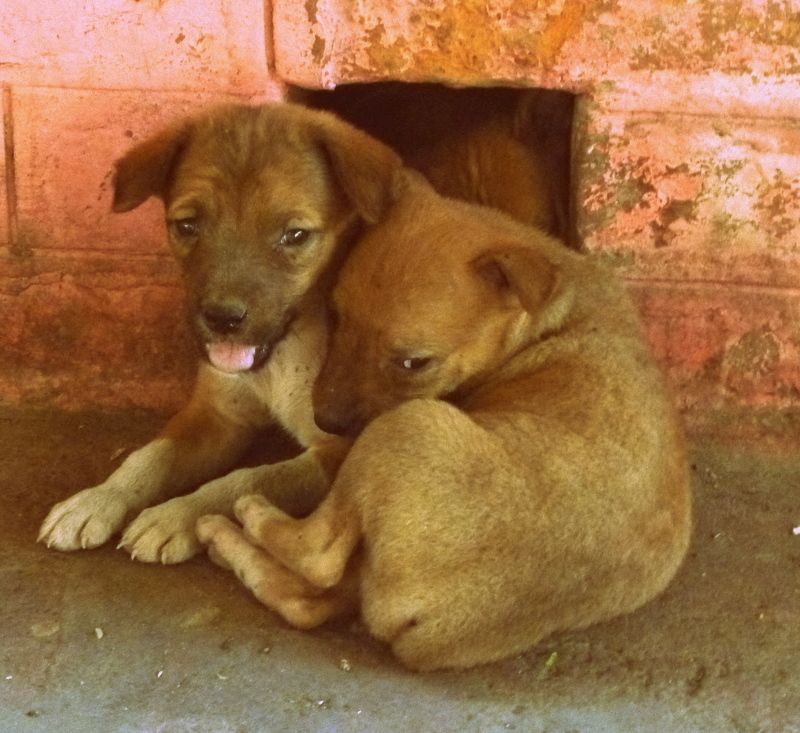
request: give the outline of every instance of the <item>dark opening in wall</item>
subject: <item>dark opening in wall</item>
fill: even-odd
[[[455,88],[433,83],[378,82],[338,86],[335,90],[313,90],[290,86],[288,99],[317,108],[332,111],[396,149],[408,165],[424,173],[442,194],[496,207],[527,223],[535,225],[562,239],[575,249],[578,245],[570,215],[570,149],[575,95],[559,90],[499,87],[481,88]]]

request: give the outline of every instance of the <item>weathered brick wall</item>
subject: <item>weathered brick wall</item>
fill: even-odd
[[[0,12],[0,84],[3,90],[4,155],[0,167],[0,402],[19,403],[141,405],[170,408],[182,401],[192,381],[191,353],[183,339],[180,286],[176,269],[164,242],[161,205],[155,200],[126,215],[110,214],[112,164],[130,145],[166,123],[203,106],[230,99],[279,99],[284,91],[272,71],[263,0],[42,0],[4,0]]]
[[[274,11],[257,0],[45,0],[6,0],[0,12],[0,62],[6,154],[0,165],[0,401],[172,405],[182,401],[192,372],[182,336],[177,273],[162,240],[160,207],[155,201],[127,215],[109,214],[111,164],[128,145],[179,114],[224,98],[277,99],[284,81],[314,87],[382,79],[480,84],[501,83],[565,88],[581,94],[574,143],[574,212],[579,235],[589,249],[602,252],[620,268],[642,308],[653,345],[685,405],[800,406],[800,0],[618,0],[609,3],[572,0],[429,0],[397,4],[378,0],[274,0]]]
[[[618,0],[612,2],[501,0],[428,0],[423,3],[386,3],[379,0],[329,0],[305,3],[276,0],[275,27],[277,72],[288,81],[309,86],[395,77],[411,81],[440,80],[470,85],[494,82],[563,88],[582,94],[574,143],[575,215],[579,237],[588,249],[601,252],[618,265],[643,310],[651,340],[684,404],[800,406],[800,2],[794,0]]]

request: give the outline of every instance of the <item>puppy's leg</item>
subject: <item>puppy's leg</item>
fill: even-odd
[[[208,379],[201,379],[188,406],[174,417],[155,440],[129,455],[120,467],[102,484],[85,490],[54,506],[42,525],[38,539],[49,547],[64,551],[92,548],[103,544],[122,528],[129,518],[146,507],[219,475],[232,466],[245,450],[256,427],[242,422],[234,422],[214,405],[214,384]]]
[[[294,519],[259,496],[247,496],[236,502],[235,512],[248,537],[282,564],[304,578],[317,588],[332,588],[342,581],[349,560],[360,540],[360,528],[356,510],[339,489],[334,489],[313,514],[303,519]]]
[[[396,656],[413,669],[425,670],[443,667],[463,667],[501,657],[534,643],[538,633],[536,618],[528,625],[531,609],[519,600],[518,576],[536,561],[525,553],[526,515],[531,509],[522,474],[508,453],[509,445],[471,416],[443,401],[415,398],[373,420],[360,435],[341,470],[332,492],[345,485],[360,520],[364,546],[360,568],[360,599],[362,618],[372,634],[389,644]]]
[[[234,571],[239,579],[255,596],[261,603],[277,612],[291,624],[299,628],[313,628],[333,616],[355,609],[357,601],[356,574],[351,572],[344,582],[333,588],[319,588],[277,561],[261,548],[255,545],[250,537],[227,518],[219,516],[207,516],[198,521],[198,535],[209,547],[209,554],[215,562]]]
[[[196,491],[144,510],[127,528],[120,544],[136,559],[147,562],[177,563],[189,559],[203,548],[195,532],[197,520],[204,515],[217,514],[232,516],[235,501],[242,496],[255,494],[266,497],[289,516],[304,516],[313,510],[323,498],[330,485],[328,474],[322,464],[324,459],[319,448],[312,447],[295,458],[274,464],[236,470],[203,486]]]

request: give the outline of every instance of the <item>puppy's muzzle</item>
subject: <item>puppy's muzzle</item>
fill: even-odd
[[[210,302],[201,305],[201,315],[205,324],[211,332],[220,335],[231,335],[237,333],[241,328],[247,316],[247,307],[239,301],[229,300],[230,301]]]
[[[296,314],[292,309],[285,310],[280,317],[261,326],[257,322],[257,312],[249,313],[247,305],[240,300],[228,300],[206,301],[199,306],[195,326],[200,343],[205,355],[214,367],[226,373],[237,373],[259,368],[267,361],[275,345],[287,335]]]
[[[314,418],[316,425],[322,430],[327,433],[344,437],[356,437],[363,427],[360,421],[353,416],[345,415],[323,415],[315,413]]]
[[[314,420],[317,426],[326,433],[352,438],[356,437],[368,422],[360,416],[354,405],[354,399],[350,399],[340,385],[329,387],[318,381],[315,385],[313,394],[314,412]]]

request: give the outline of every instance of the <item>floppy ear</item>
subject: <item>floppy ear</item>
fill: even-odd
[[[537,333],[558,329],[571,308],[574,292],[574,285],[567,265],[554,261],[540,250],[519,244],[497,247],[473,259],[472,265],[477,275],[510,304],[518,304],[533,317]]]
[[[327,154],[335,178],[358,213],[368,223],[374,223],[379,220],[392,200],[395,180],[402,166],[402,160],[396,152],[373,137],[332,115],[324,114],[317,131],[318,140]]]
[[[190,128],[187,123],[179,127],[168,129],[136,145],[116,162],[113,181],[114,193],[112,211],[119,213],[135,209],[151,196],[158,196],[164,198],[170,174],[189,137]]]

